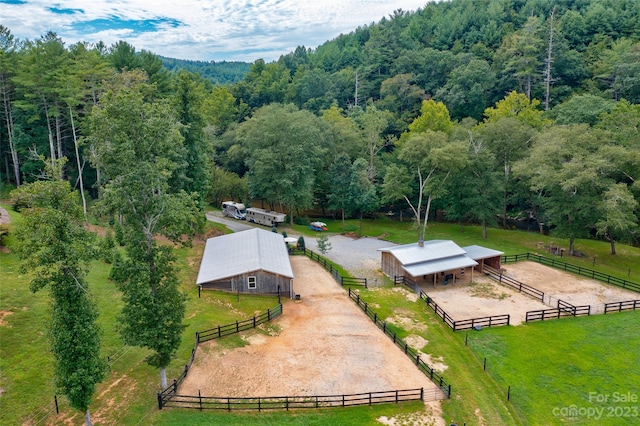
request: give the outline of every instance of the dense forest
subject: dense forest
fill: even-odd
[[[534,227],[566,238],[601,238],[611,242],[612,252],[617,241],[640,243],[640,1],[628,0],[455,0],[429,4],[415,12],[397,11],[377,23],[356,29],[313,49],[302,46],[271,64],[259,59],[236,81],[240,66],[225,70],[222,78],[196,72],[200,70],[120,42],[113,45],[78,43],[67,47],[53,32],[34,40],[15,40],[9,28],[0,27],[0,120],[1,181],[11,187],[42,178],[46,160],[66,158],[62,176],[81,192],[86,206],[103,196],[104,182],[114,181],[107,167],[112,154],[110,137],[132,131],[143,138],[163,137],[174,149],[153,153],[156,163],[171,162],[167,191],[191,193],[202,209],[206,202],[218,206],[223,199],[262,201],[290,212],[291,221],[311,208],[342,216],[360,217],[379,211],[410,210],[423,233],[436,212],[448,220],[506,227],[509,219],[529,220]],[[124,129],[128,113],[151,117],[145,122],[129,116],[130,129]]]
[[[212,84],[221,85],[238,82],[242,80],[249,70],[251,64],[245,62],[231,61],[210,62],[178,59],[159,56],[165,68],[173,72],[177,72],[183,70],[198,74],[210,81]]]

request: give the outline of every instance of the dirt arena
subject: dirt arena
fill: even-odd
[[[243,336],[251,344],[240,348],[226,349],[214,340],[200,345],[192,368],[179,390],[179,394],[217,396],[272,396],[333,395],[416,388],[432,389],[436,386],[415,368],[410,359],[399,350],[348,297],[346,293],[320,265],[303,256],[292,256],[291,260],[294,273],[294,290],[302,296],[300,301],[288,300],[282,304],[284,313],[267,327],[278,330],[268,335],[254,331],[244,332]],[[439,417],[439,403],[432,403],[427,406],[433,417],[418,424],[445,424]]]
[[[522,294],[487,277],[476,273],[472,284],[458,284],[434,287],[426,286],[422,289],[455,320],[459,320],[505,314],[510,314],[510,323],[514,326],[525,321],[527,311],[547,309],[551,307]],[[640,299],[640,294],[591,279],[579,277],[563,271],[542,265],[536,262],[524,261],[503,266],[506,275],[535,288],[556,299],[561,299],[577,306],[584,305],[595,305],[612,302]]]

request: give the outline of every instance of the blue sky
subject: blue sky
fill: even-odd
[[[431,0],[189,0],[175,1],[153,0],[0,0],[0,21],[16,38],[34,40],[50,31],[55,32],[67,45],[82,41],[93,43],[101,40],[109,46],[121,39],[133,45],[138,51],[144,49],[163,56],[185,59],[210,61],[235,60],[250,62],[260,58],[270,62],[302,45],[313,48],[343,33],[349,33],[359,26],[379,21],[382,17],[391,15],[396,10],[413,11],[426,5]]]

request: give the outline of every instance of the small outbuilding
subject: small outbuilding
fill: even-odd
[[[382,254],[382,272],[391,277],[402,276],[409,277],[418,284],[431,284],[435,285],[439,283],[445,285],[472,281],[474,270],[481,272],[485,264],[500,269],[500,260],[503,253],[490,249],[478,246],[460,247],[451,240],[432,240],[422,242],[379,249]]]
[[[203,289],[214,289],[232,292],[263,294],[283,294],[293,298],[293,273],[286,245],[282,235],[257,228],[212,238],[207,240],[196,283]]]

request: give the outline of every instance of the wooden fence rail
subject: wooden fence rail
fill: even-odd
[[[267,310],[267,312],[249,319],[241,321],[237,321],[231,324],[223,325],[210,329],[196,333],[199,342],[204,342],[233,334],[239,333],[239,332],[254,328],[263,323],[270,321],[274,318],[282,314],[282,304],[279,304],[277,307]]]
[[[282,410],[312,408],[342,407],[388,403],[397,403],[409,401],[432,401],[437,400],[437,390],[426,391],[422,388],[413,389],[373,392],[355,394],[335,395],[300,396],[250,397],[220,397],[175,395],[158,408],[168,407],[187,408],[203,410],[222,410],[226,411],[239,410],[270,410],[275,409]]]
[[[502,256],[502,263],[510,263],[525,260],[529,260],[537,262],[547,266],[558,268],[569,272],[584,276],[624,288],[633,291],[640,293],[640,284],[616,277],[590,269],[570,264],[566,262],[532,253],[523,253],[525,254],[509,255]]]
[[[454,322],[454,331],[473,329],[479,327],[487,327],[509,325],[510,323],[510,314],[504,314],[502,315],[498,315],[486,317],[468,319],[466,320],[458,320]]]
[[[456,331],[471,329],[475,327],[486,327],[508,325],[510,324],[510,315],[508,314],[460,320],[455,320],[440,306],[418,286],[416,282],[404,276],[394,276],[394,285],[404,285],[418,293],[420,299],[424,301],[443,321],[446,324],[453,330]]]
[[[606,303],[604,306],[604,314],[611,312],[619,312],[629,310],[636,310],[640,309],[640,300],[630,300],[628,301],[614,302]]]
[[[182,382],[186,377],[194,361],[198,346],[202,342],[215,339],[240,332],[252,328],[269,321],[281,315],[283,311],[281,302],[277,307],[268,309],[268,312],[243,321],[236,321],[235,323],[222,326],[200,332],[196,332],[194,345],[189,362],[184,368],[180,376],[174,379],[172,384],[157,394],[158,405],[160,409],[164,406],[177,395],[177,389]]]
[[[343,286],[360,286],[368,288],[368,282],[367,278],[360,278],[348,277],[341,275],[339,271],[332,262],[325,258],[310,250],[305,248],[301,250],[303,254],[322,265],[325,269],[331,273],[336,281]]]
[[[349,296],[384,333],[393,340],[394,344],[398,346],[408,356],[415,362],[416,366],[437,385],[442,393],[441,399],[447,399],[451,397],[451,385],[446,382],[443,377],[421,359],[419,353],[409,346],[402,339],[398,338],[395,332],[388,328],[387,323],[379,318],[376,312],[370,308],[368,303],[361,299],[359,294],[349,288],[348,292]]]
[[[590,316],[591,312],[591,305],[584,305],[582,306],[564,307],[551,309],[528,311],[526,314],[526,322],[539,321],[543,321],[549,319],[555,319],[565,317]]]
[[[529,296],[544,303],[544,292],[537,289],[514,279],[510,277],[504,275],[499,271],[486,265],[483,267],[483,271],[486,275],[504,285],[519,291],[519,292]]]

